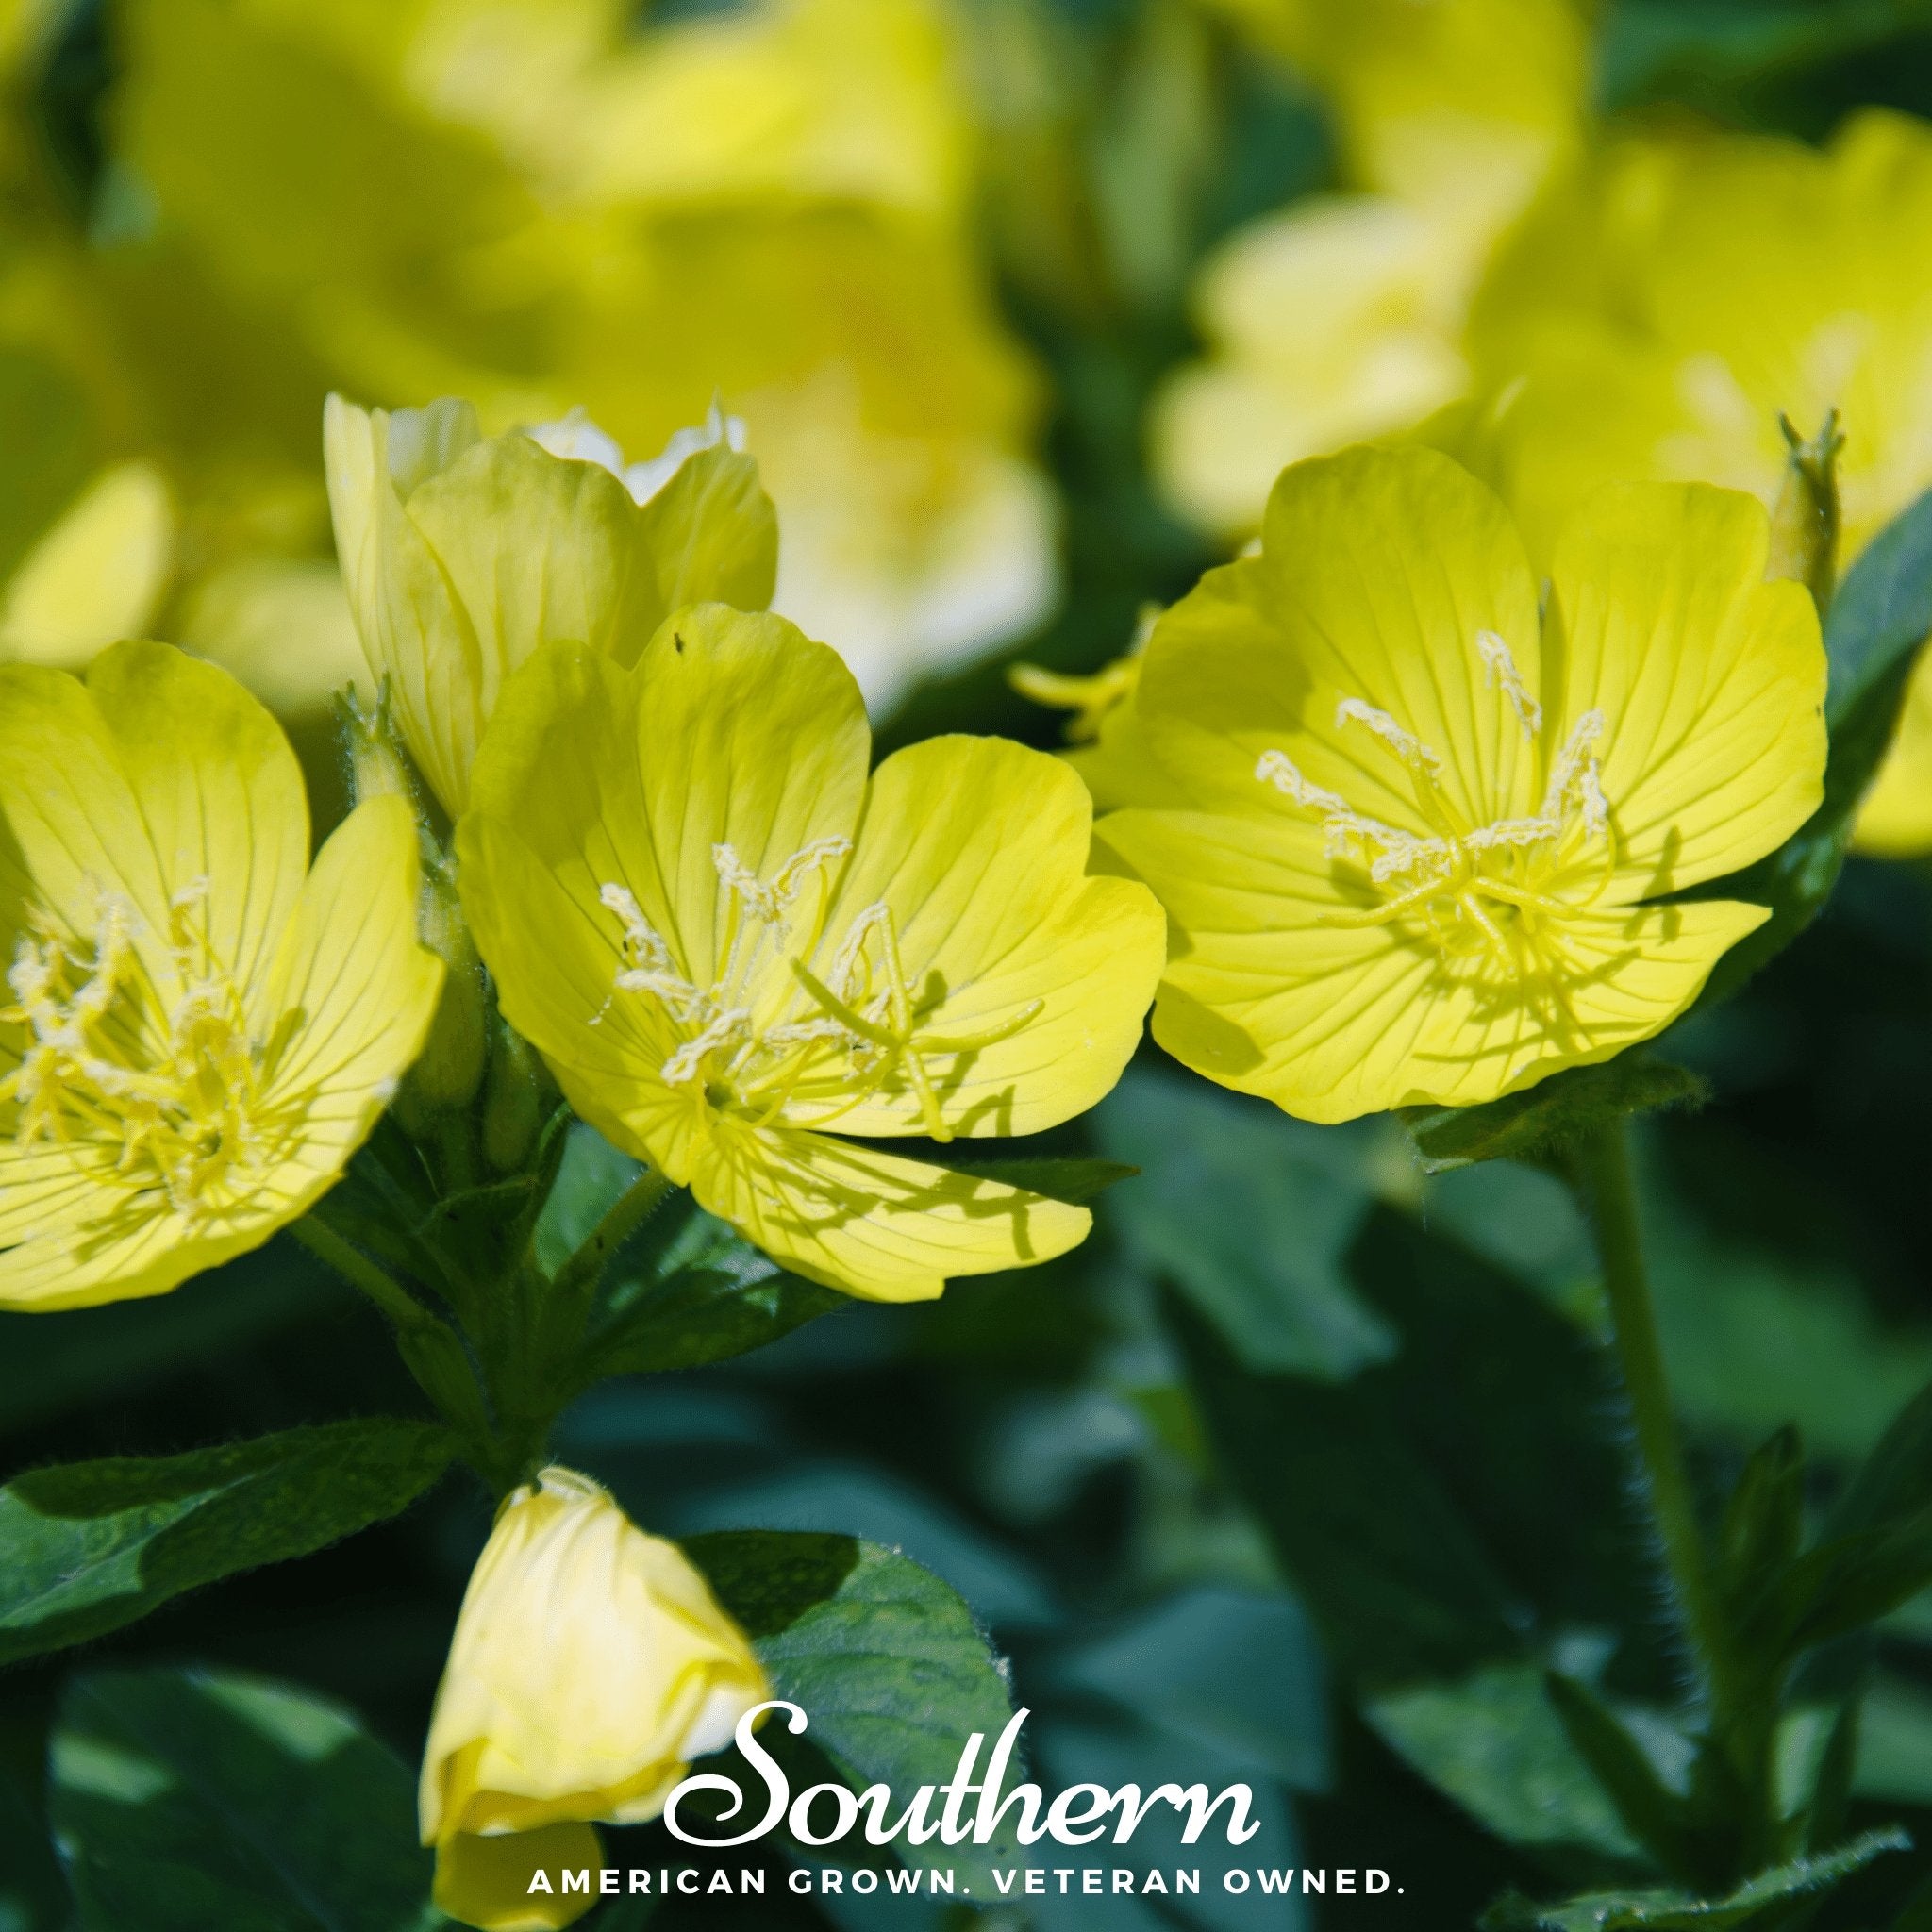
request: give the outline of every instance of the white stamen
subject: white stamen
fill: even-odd
[[[1485,629],[1476,633],[1477,653],[1486,669],[1486,687],[1500,687],[1514,710],[1524,736],[1533,739],[1541,733],[1543,716],[1541,705],[1530,694],[1506,641],[1496,632]]]
[[[1388,713],[1374,708],[1358,698],[1344,697],[1338,703],[1335,718],[1337,727],[1351,720],[1360,723],[1387,743],[1409,768],[1437,780],[1442,775],[1442,760],[1439,755],[1402,726]]]

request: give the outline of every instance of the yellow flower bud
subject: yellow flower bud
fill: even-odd
[[[752,609],[770,601],[778,547],[774,516],[752,458],[733,447],[726,424],[676,440],[663,460],[617,475],[615,446],[581,418],[532,434],[514,432],[485,439],[470,404],[446,398],[423,410],[366,411],[332,396],[325,410],[325,458],[335,537],[349,603],[373,671],[389,678],[396,726],[429,787],[453,818],[466,807],[470,767],[505,678],[545,641],[585,643],[628,663],[673,608],[715,598]]]
[[[638,1530],[604,1490],[586,1477],[555,1466],[508,1498],[471,1578],[433,1713],[419,1794],[423,1840],[438,1847],[437,1905],[486,1932],[560,1926],[588,1907],[593,1897],[563,1892],[558,1871],[599,1864],[591,1821],[636,1824],[657,1817],[692,1758],[728,1743],[740,1716],[772,1694],[748,1641],[675,1544]],[[528,1890],[539,1866],[550,1873],[551,1892]]]

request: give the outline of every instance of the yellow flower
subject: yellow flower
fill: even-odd
[[[1413,450],[1350,452],[1289,469],[1271,498],[1261,554],[1211,573],[1156,626],[1135,700],[1145,742],[1192,800],[1188,809],[1127,809],[1103,821],[1098,841],[1154,887],[1172,918],[1171,960],[1155,1013],[1156,1039],[1198,1072],[1320,1122],[1412,1103],[1479,1103],[1651,1037],[1689,1007],[1719,956],[1768,915],[1738,902],[1654,903],[1756,860],[1797,828],[1822,797],[1825,665],[1813,604],[1799,584],[1763,581],[1769,519],[1751,498],[1701,487],[1638,486],[1603,492],[1569,528],[1557,551],[1545,615],[1519,537],[1496,499],[1443,456]]]
[[[937,1296],[947,1276],[1044,1261],[1078,1243],[1091,1224],[1085,1209],[833,1136],[998,1136],[1034,1133],[1070,1118],[1108,1091],[1136,1044],[1163,951],[1158,908],[1138,884],[1085,875],[1091,809],[1079,781],[1057,759],[1001,740],[944,737],[893,754],[867,779],[869,736],[858,687],[837,656],[779,619],[704,606],[678,615],[628,672],[584,649],[547,650],[518,675],[486,742],[458,843],[465,908],[510,1022],[542,1052],[577,1112],[799,1274],[873,1299]]]
[[[1252,533],[1281,466],[1359,441],[1405,434],[1466,392],[1471,376],[1462,339],[1472,298],[1496,245],[1545,179],[1575,152],[1581,132],[1587,43],[1580,9],[1564,0],[1216,0],[1300,69],[1334,104],[1350,192],[1301,203],[1240,229],[1207,262],[1195,293],[1196,317],[1211,354],[1174,375],[1156,398],[1150,428],[1153,468],[1168,496],[1194,522],[1229,539]]]
[[[595,1482],[557,1466],[508,1497],[468,1585],[430,1724],[418,1800],[423,1841],[437,1847],[436,1906],[485,1932],[563,1926],[595,1900],[563,1893],[558,1870],[599,1869],[603,1859],[591,1821],[636,1824],[657,1817],[692,1758],[728,1744],[740,1718],[772,1694],[748,1641],[675,1544],[641,1532]],[[538,1869],[549,1874],[550,1892],[529,1890]]]
[[[416,941],[417,840],[408,806],[379,799],[352,814],[309,868],[309,826],[299,768],[274,721],[227,675],[158,643],[121,643],[99,657],[85,682],[44,667],[0,668],[0,933],[11,1001],[0,1013],[0,1305],[46,1310],[156,1293],[263,1241],[323,1194],[365,1137],[422,1043],[439,991],[441,967]]]
[[[678,448],[668,473],[652,464],[625,475],[614,446],[582,420],[483,440],[470,406],[448,398],[423,411],[368,412],[332,396],[325,419],[329,491],[344,580],[372,669],[390,677],[396,721],[420,769],[453,817],[466,804],[471,765],[504,681],[542,642],[568,639],[630,662],[668,611],[698,598],[716,597],[759,608],[769,600],[775,565],[776,529],[753,462],[718,437]]]
[[[1462,451],[1516,508],[1534,558],[1545,558],[1564,521],[1605,479],[1707,480],[1776,501],[1787,464],[1780,412],[1808,438],[1836,408],[1845,438],[1839,468],[1842,510],[1840,571],[1932,481],[1932,262],[1922,243],[1932,216],[1932,126],[1874,109],[1853,116],[1824,151],[1784,140],[1705,134],[1637,137],[1614,145],[1586,177],[1551,197],[1502,261],[1482,299],[1471,346],[1499,399]],[[1859,823],[1859,843],[1888,851],[1932,850],[1932,670],[1908,707],[1905,729]]]

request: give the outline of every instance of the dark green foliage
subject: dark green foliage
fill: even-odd
[[[114,1672],[80,1676],[64,1697],[50,1745],[50,1809],[79,1910],[81,1932],[427,1932],[448,1923],[428,1903],[431,1857],[416,1845],[414,1780],[409,1770],[337,1707],[273,1682],[215,1672]]]
[[[337,1423],[166,1458],[122,1458],[29,1471],[0,1490],[0,1661],[75,1643],[142,1617],[174,1596],[238,1572],[302,1557],[403,1510],[439,1478],[454,1447],[446,1430],[425,1424],[375,1420]]]

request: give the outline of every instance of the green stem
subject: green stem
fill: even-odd
[[[1594,1130],[1574,1149],[1575,1176],[1596,1236],[1620,1364],[1632,1415],[1637,1447],[1668,1574],[1696,1651],[1706,1690],[1715,1698],[1724,1675],[1724,1633],[1688,1472],[1675,1428],[1650,1286],[1642,1256],[1640,1224],[1624,1125],[1618,1122]]]
[[[299,1242],[373,1303],[400,1330],[410,1333],[443,1325],[386,1271],[310,1214],[291,1224],[289,1231]]]
[[[395,1328],[398,1350],[412,1377],[465,1442],[465,1453],[481,1468],[492,1461],[495,1444],[487,1398],[461,1336],[421,1304],[385,1270],[311,1214],[291,1224],[294,1238],[375,1306]]]
[[[590,1295],[612,1256],[638,1228],[671,1190],[669,1179],[654,1168],[647,1168],[598,1222],[591,1233],[562,1265],[550,1286],[550,1293],[558,1299]]]

